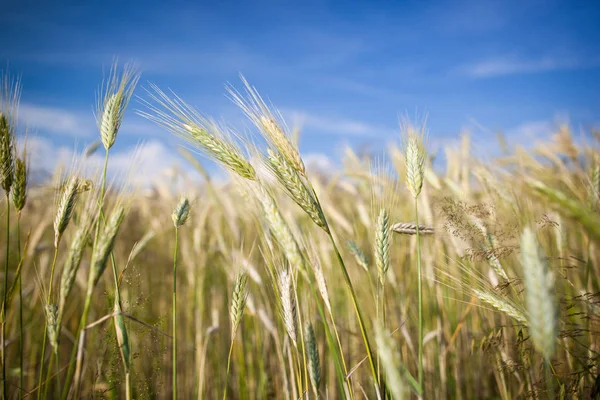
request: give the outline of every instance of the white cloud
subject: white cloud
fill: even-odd
[[[19,122],[27,127],[50,133],[79,137],[84,137],[92,135],[96,129],[96,125],[94,117],[91,111],[87,114],[79,113],[64,109],[24,103],[19,106]]]
[[[481,61],[461,68],[461,72],[468,76],[476,78],[484,78],[515,74],[522,74],[561,70],[571,70],[597,66],[600,65],[600,60],[595,60],[583,61],[579,59],[571,57],[546,57],[535,59],[523,59],[515,57],[499,57]]]
[[[329,173],[334,171],[337,167],[333,160],[330,157],[323,153],[308,153],[302,155],[303,160],[305,165],[307,169],[323,173]]]
[[[120,151],[116,151],[111,154],[108,171],[109,178],[117,180],[125,179],[131,184],[142,187],[147,187],[162,180],[170,179],[180,174],[195,179],[197,175],[176,152],[166,146],[158,140],[152,140],[142,145],[133,147]],[[70,166],[74,159],[79,158],[81,153],[72,148],[54,145],[50,140],[39,137],[29,137],[28,142],[28,152],[31,158],[31,175],[38,179],[48,178],[59,165]],[[96,153],[84,160],[85,173],[92,174],[101,170],[104,160],[104,154]]]
[[[393,130],[379,126],[356,120],[336,117],[326,117],[307,113],[307,112],[295,110],[290,110],[285,114],[289,114],[294,124],[321,132],[335,135],[348,136],[366,136],[385,135],[392,134]]]
[[[555,132],[557,124],[547,120],[542,120],[538,121],[527,121],[516,126],[506,131],[505,136],[509,143],[516,143],[523,144],[532,143],[535,141],[547,140],[550,138],[551,134]]]

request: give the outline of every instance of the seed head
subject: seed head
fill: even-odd
[[[138,112],[141,116],[161,126],[173,134],[180,137],[203,152],[206,156],[216,161],[222,166],[246,179],[257,180],[256,172],[252,166],[246,159],[244,155],[230,138],[227,131],[221,128],[213,121],[204,117],[192,107],[176,95],[171,96],[162,91],[155,85],[151,85],[149,95],[153,103],[146,102],[150,112]]]
[[[55,217],[54,224],[55,238],[54,245],[57,247],[69,223],[75,206],[77,201],[79,184],[81,182],[77,176],[70,176],[64,187],[58,202],[57,212]]]
[[[425,143],[425,132],[423,127],[419,132],[411,124],[407,124],[404,128],[405,151],[406,173],[406,183],[409,190],[414,198],[418,197],[422,188],[424,177],[424,172],[426,156]]]
[[[306,326],[305,333],[306,350],[308,357],[309,374],[312,388],[316,398],[319,398],[319,387],[321,379],[320,363],[318,349],[317,345],[314,331],[312,326],[309,322]]]
[[[293,287],[292,276],[289,270],[285,269],[281,271],[279,279],[279,286],[282,309],[282,315],[287,332],[295,347],[297,346],[297,323],[296,304],[294,296],[294,291]]]
[[[185,224],[189,216],[190,204],[187,198],[182,198],[176,207],[172,215],[172,219],[175,226],[177,228]]]
[[[0,184],[6,193],[10,193],[11,188],[14,178],[14,172],[15,144],[14,134],[8,118],[6,115],[0,112]]]
[[[316,224],[327,232],[329,229],[320,205],[311,189],[309,189],[294,167],[278,152],[269,149],[266,161],[267,167],[272,171],[290,198],[296,202],[311,218]]]
[[[382,285],[384,285],[387,273],[390,263],[390,256],[389,252],[390,246],[390,237],[389,216],[388,211],[382,208],[378,217],[375,229],[376,229],[375,236],[375,259],[379,274],[379,278]]]
[[[297,243],[289,227],[279,211],[277,205],[272,197],[262,185],[258,184],[253,186],[255,194],[262,206],[264,216],[269,228],[282,248],[285,255],[290,264],[295,268],[304,269],[304,261]]]
[[[135,69],[130,66],[126,66],[124,71],[119,77],[116,63],[112,68],[110,77],[103,91],[98,107],[98,116],[97,121],[102,143],[106,151],[112,147],[116,139],[117,134],[123,121],[124,115],[130,99],[139,79],[139,75]]]
[[[115,240],[125,215],[124,207],[120,206],[113,211],[95,248],[92,257],[92,263],[90,273],[90,281],[88,285],[88,290],[93,290],[100,278],[106,267],[108,258],[115,244]]]
[[[369,259],[368,258],[355,242],[351,240],[348,240],[348,248],[355,258],[357,262],[364,270],[368,272]]]
[[[70,246],[69,252],[66,259],[61,276],[61,281],[59,295],[59,323],[62,319],[62,318],[67,299],[73,286],[85,249],[89,239],[89,233],[93,223],[93,219],[88,212],[82,219],[76,231]]]
[[[128,335],[123,315],[121,313],[122,311],[119,303],[115,298],[114,313],[114,323],[116,336],[124,366],[125,372],[129,372],[130,364],[130,348]]]
[[[26,203],[27,197],[28,170],[28,166],[25,157],[21,157],[16,159],[15,164],[15,180],[12,195],[13,193],[13,201],[15,208],[18,212],[22,211]]]
[[[391,230],[398,234],[409,235],[417,235],[417,225],[413,223],[397,223],[391,226]],[[419,225],[418,230],[420,235],[431,235],[434,233],[434,229],[432,226],[424,225]]]
[[[247,275],[244,273],[240,273],[236,278],[236,279],[232,296],[230,312],[231,322],[231,335],[232,341],[234,338],[242,318],[244,311],[247,299],[246,285],[247,283]]]
[[[52,347],[55,352],[58,350],[58,346],[59,334],[57,322],[57,315],[58,309],[55,304],[48,304],[45,306],[48,337],[49,341]]]
[[[548,362],[552,356],[555,349],[558,326],[557,325],[557,310],[554,299],[554,275],[549,269],[543,257],[542,251],[536,238],[531,228],[526,227],[521,238],[521,255],[524,272],[525,294],[529,328],[535,347]]]

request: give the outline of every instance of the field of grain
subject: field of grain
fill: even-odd
[[[154,86],[138,87],[136,71],[117,67],[101,87],[97,115],[99,148],[89,149],[47,182],[32,182],[26,174],[37,159],[16,139],[24,134],[15,117],[18,107],[18,82],[4,77],[0,113],[0,178],[5,197],[0,204],[2,300],[2,398],[45,398],[323,399],[441,399],[600,398],[599,355],[600,162],[596,132],[573,133],[569,126],[560,126],[545,142],[518,146],[498,140],[497,158],[482,160],[472,153],[468,136],[461,137],[459,149],[446,149],[444,164],[433,160],[428,145],[436,138],[423,121],[404,121],[398,129],[397,143],[384,157],[361,155],[347,149],[339,170],[324,173],[306,169],[296,139],[274,107],[266,105],[254,87],[244,81],[229,94],[255,126],[254,136],[243,135],[210,120],[174,94]],[[173,142],[187,143],[205,156],[184,153],[203,181],[188,180],[184,194],[158,184],[151,190],[132,187],[125,178],[107,179],[106,170],[123,119],[135,111],[163,127]],[[211,179],[200,164],[210,158],[230,174],[226,181]],[[107,155],[104,171],[87,168],[86,159],[93,151]],[[128,104],[134,92],[143,100]]]

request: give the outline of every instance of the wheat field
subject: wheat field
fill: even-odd
[[[101,85],[97,113],[99,146],[83,153],[44,182],[34,182],[26,176],[37,155],[28,153],[22,125],[17,125],[19,81],[4,77],[0,113],[1,238],[2,316],[2,394],[4,399],[130,398],[233,399],[451,399],[600,398],[599,329],[600,157],[596,132],[574,133],[569,126],[560,126],[546,141],[525,146],[497,141],[498,157],[481,159],[473,152],[468,135],[456,136],[461,146],[445,149],[443,162],[434,159],[429,146],[436,138],[423,121],[404,121],[398,129],[397,142],[385,155],[359,155],[348,148],[337,170],[324,172],[307,169],[297,146],[298,135],[288,128],[280,114],[245,80],[227,93],[254,126],[254,132],[242,133],[216,122],[180,98],[153,85],[137,86],[139,75],[133,68],[115,66],[109,78]],[[169,140],[198,151],[181,151],[203,180],[187,179],[185,193],[157,183],[151,190],[131,186],[125,177],[111,179],[106,172],[122,121],[134,112],[163,127]],[[201,165],[207,159],[217,163],[230,177],[216,181]],[[86,162],[93,151],[106,156],[103,170],[91,169]]]

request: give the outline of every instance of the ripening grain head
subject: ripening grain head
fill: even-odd
[[[58,200],[56,213],[54,221],[54,231],[55,235],[54,244],[57,247],[71,219],[72,214],[77,201],[78,194],[79,192],[80,180],[77,176],[73,175],[68,178],[68,179],[63,188],[63,190]]]
[[[189,216],[190,208],[190,201],[186,198],[182,198],[179,202],[172,214],[172,219],[176,229],[185,224]]]
[[[329,228],[320,205],[315,194],[295,169],[280,152],[276,150],[268,149],[268,155],[263,158],[264,162],[267,167],[277,179],[281,186],[289,197],[297,203],[311,218],[316,225],[328,232]]]
[[[321,376],[319,354],[315,334],[313,329],[312,324],[308,323],[306,326],[305,332],[306,352],[308,356],[308,368],[311,385],[314,395],[319,399],[319,387],[321,380]]]
[[[427,134],[424,125],[417,127],[406,121],[402,125],[402,130],[404,150],[404,155],[406,166],[406,184],[410,192],[414,198],[418,197],[421,191],[423,183],[425,170],[425,163],[427,155],[425,146],[427,138]]]
[[[375,242],[374,244],[375,260],[379,275],[380,285],[384,285],[386,277],[390,264],[390,231],[389,216],[388,211],[382,208],[380,211],[375,227]]]
[[[283,269],[279,275],[279,291],[282,309],[282,314],[286,330],[291,340],[295,347],[297,346],[297,312],[292,277],[291,272],[287,269]]]
[[[211,120],[203,116],[191,106],[175,94],[168,95],[156,86],[152,84],[148,93],[152,103],[145,102],[150,112],[141,111],[137,113],[162,127],[173,134],[185,140],[190,144],[200,150],[208,157],[216,161],[222,166],[244,178],[251,180],[257,179],[255,170],[233,140],[231,132],[221,127]]]
[[[22,153],[15,161],[14,185],[12,193],[13,197],[13,203],[17,212],[21,212],[25,206],[27,198],[28,173],[29,167],[28,159],[25,146]]]
[[[240,107],[248,117],[256,126],[261,134],[269,144],[276,148],[297,172],[302,175],[306,174],[305,167],[296,145],[291,141],[285,124],[280,114],[276,111],[270,109],[263,100],[256,89],[248,83],[244,77],[241,77],[245,87],[246,95],[245,97],[231,87],[228,87],[228,91],[234,103]]]
[[[124,118],[125,112],[132,95],[140,76],[136,69],[131,65],[126,65],[122,73],[118,74],[118,67],[116,63],[111,68],[110,75],[103,87],[99,96],[97,110],[97,122],[100,133],[102,143],[106,151],[112,147]]]
[[[234,338],[242,318],[246,304],[247,298],[246,283],[247,285],[247,275],[244,273],[240,273],[236,278],[233,291],[231,302],[230,312],[231,324],[231,335],[232,341]]]
[[[108,219],[104,229],[94,249],[92,256],[92,263],[90,273],[90,282],[88,285],[88,290],[93,290],[105,269],[107,264],[108,258],[114,247],[116,237],[118,233],[125,216],[125,210],[123,206],[117,206],[113,211]]]
[[[14,178],[14,171],[15,165],[14,161],[15,157],[15,144],[14,134],[7,118],[4,114],[0,113],[0,184],[6,193],[10,193],[11,188]]]
[[[10,191],[14,178],[14,173],[16,153],[15,149],[17,116],[21,92],[20,79],[13,79],[8,73],[3,73],[1,79],[0,86],[0,185],[8,195]]]
[[[536,348],[546,360],[550,360],[555,350],[558,326],[557,313],[554,296],[554,274],[549,270],[534,232],[526,226],[521,238],[521,257],[523,268],[523,276],[525,285],[526,305],[530,333]]]

